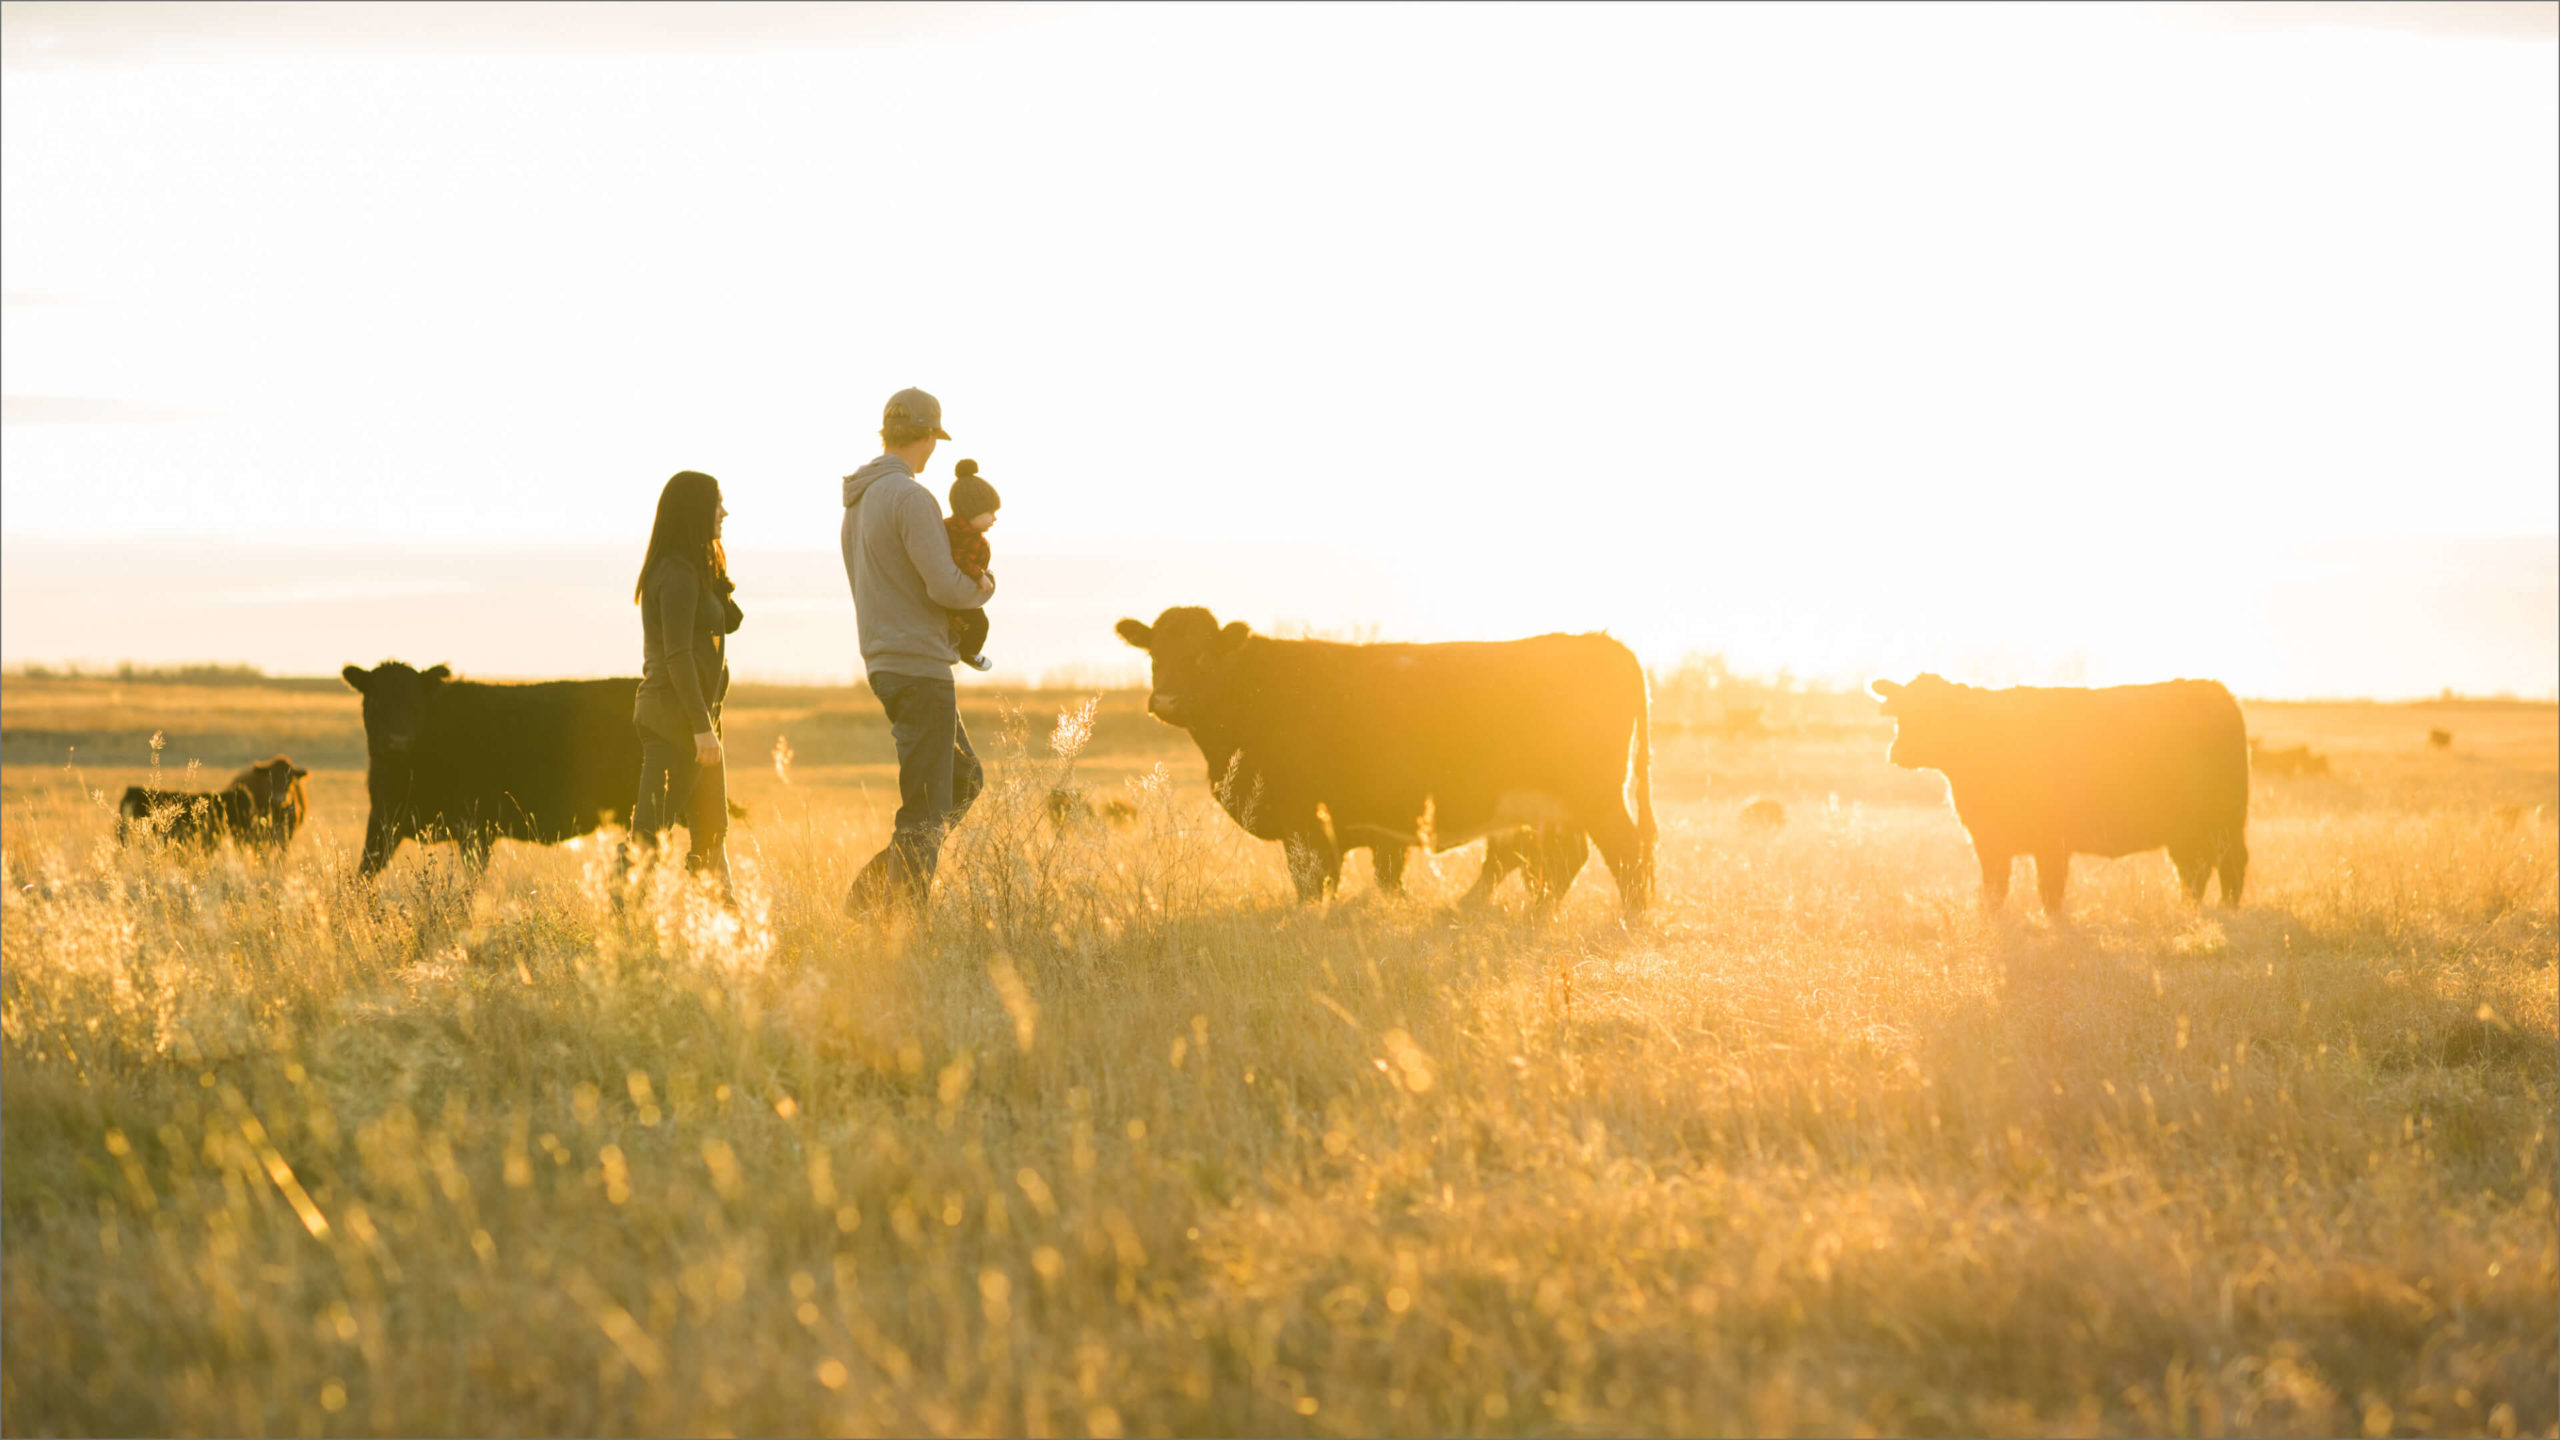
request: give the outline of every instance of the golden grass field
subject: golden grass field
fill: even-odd
[[[1112,693],[1072,765],[1050,748],[1064,695],[967,693],[992,789],[956,839],[928,922],[888,939],[840,920],[835,902],[895,808],[877,710],[863,693],[741,689],[730,718],[741,917],[663,873],[617,895],[605,845],[505,846],[475,888],[446,847],[407,850],[375,888],[351,880],[364,803],[354,696],[326,685],[195,687],[11,678],[0,691],[10,761],[0,775],[1,1429],[11,1434],[633,1433],[2529,1433],[2560,1428],[2560,1222],[2555,1219],[2555,783],[2560,715],[2550,706],[2249,706],[2253,732],[2329,753],[2331,776],[2257,783],[2248,904],[2192,910],[2161,855],[2075,865],[2073,928],[2047,926],[2027,892],[1996,922],[1977,912],[1971,854],[1935,776],[1892,770],[1872,705],[1842,697],[1741,738],[1661,730],[1662,904],[1630,926],[1596,862],[1553,920],[1452,912],[1476,851],[1416,864],[1409,898],[1380,900],[1356,861],[1341,902],[1294,907],[1277,847],[1248,841],[1209,803],[1195,752]],[[317,817],[280,862],[118,849],[110,809],[157,729],[169,780],[282,747],[311,764]],[[1060,784],[1137,803],[1133,825],[1049,814]],[[1737,819],[1754,793],[1790,809],[1774,832]]]

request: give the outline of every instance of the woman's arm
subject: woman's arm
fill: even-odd
[[[650,592],[650,603],[656,607],[662,634],[662,654],[677,701],[694,733],[698,759],[707,764],[717,762],[718,743],[694,663],[694,629],[699,597],[699,581],[690,566],[662,564]]]

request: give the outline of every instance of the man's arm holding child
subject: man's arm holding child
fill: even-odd
[[[921,578],[929,598],[948,609],[971,609],[983,606],[996,590],[992,574],[982,582],[963,573],[951,556],[948,533],[941,522],[940,509],[929,492],[920,488],[903,500],[898,514],[901,542]]]

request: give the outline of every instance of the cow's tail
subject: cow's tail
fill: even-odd
[[[1650,774],[1650,706],[1649,681],[1639,663],[1636,678],[1636,714],[1632,770],[1637,826],[1637,865],[1641,903],[1649,904],[1653,896],[1658,829],[1653,807]]]

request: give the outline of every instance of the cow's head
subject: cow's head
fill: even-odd
[[[298,782],[309,774],[308,770],[294,764],[287,756],[279,755],[270,760],[247,767],[236,775],[232,782],[233,787],[247,790],[260,809],[270,809],[286,803],[296,792]]]
[[[1870,688],[1882,701],[1882,713],[1897,720],[1896,734],[1888,755],[1891,762],[1904,768],[1943,770],[1964,753],[1972,738],[1971,688],[1951,682],[1933,673],[1924,673],[1906,685],[1883,679],[1875,680]]]
[[[345,681],[363,696],[362,711],[369,751],[376,755],[405,753],[413,746],[423,725],[430,690],[451,677],[449,667],[440,664],[422,673],[398,661],[387,661],[370,670],[350,665],[341,670]]]
[[[1185,606],[1166,609],[1152,626],[1130,618],[1119,621],[1115,630],[1127,643],[1151,654],[1152,688],[1148,703],[1148,712],[1169,724],[1189,728],[1215,716],[1224,704],[1229,668],[1252,632],[1242,621],[1220,626],[1209,609]]]
[[[307,797],[301,783],[309,772],[281,754],[269,760],[246,768],[233,777],[232,787],[246,792],[250,797],[253,816],[261,822],[281,825],[288,836],[308,812]]]

